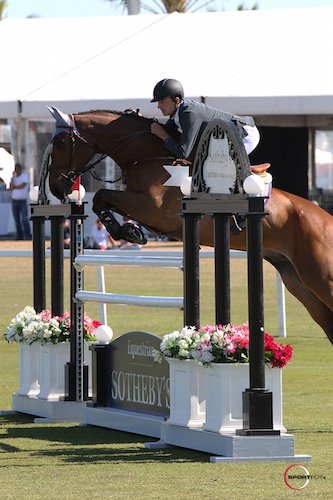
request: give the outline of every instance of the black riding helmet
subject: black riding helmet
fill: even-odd
[[[153,93],[153,98],[150,102],[156,102],[161,100],[167,97],[174,97],[179,96],[182,100],[184,97],[184,91],[182,86],[180,82],[174,79],[164,79],[159,81],[154,88]]]

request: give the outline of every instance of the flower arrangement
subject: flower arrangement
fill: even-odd
[[[45,310],[37,314],[33,307],[27,306],[13,318],[7,328],[5,335],[6,340],[10,343],[16,342],[20,343],[24,342],[30,345],[37,341],[42,344],[51,343],[56,344],[62,342],[70,341],[70,316],[69,312],[65,312],[63,316],[52,316],[50,311]],[[96,341],[94,334],[96,328],[102,324],[98,321],[92,320],[85,312],[84,317],[84,340],[89,341]]]
[[[189,359],[193,359],[206,366],[212,362],[219,363],[249,363],[249,328],[247,324],[241,326],[237,326],[233,324],[229,324],[225,326],[220,325],[216,326],[208,325],[197,330],[193,327],[186,326],[180,331],[175,331],[164,336],[160,345],[160,351],[155,351],[154,355],[155,361],[160,361],[164,357],[170,357],[182,360]],[[264,337],[265,362],[270,363],[272,367],[284,367],[292,357],[292,349],[291,345],[285,345],[277,343],[272,336],[265,332]]]

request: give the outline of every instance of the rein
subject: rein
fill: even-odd
[[[140,160],[136,160],[129,165],[132,166],[136,166],[140,164],[141,163],[150,161],[161,160],[174,160],[176,159],[172,156],[160,156],[158,157],[153,157],[145,158]]]
[[[87,144],[90,148],[94,150],[94,147],[89,144],[86,140],[79,132],[76,127],[74,128],[67,128],[61,131],[58,135],[62,133],[69,133],[71,137],[72,146],[72,150],[71,161],[70,169],[67,174],[63,172],[60,173],[58,180],[60,180],[63,178],[70,181],[70,182],[74,183],[77,177],[87,172],[88,171],[92,170],[91,175],[97,180],[113,184],[120,180],[124,176],[121,176],[113,181],[101,178],[96,172],[94,166],[102,161],[110,155],[102,153],[100,157],[91,163],[88,163],[78,175],[75,170],[72,166],[74,162],[75,148],[75,136]],[[53,139],[57,136],[54,136],[53,138]]]

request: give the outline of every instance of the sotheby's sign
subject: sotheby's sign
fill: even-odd
[[[161,364],[154,361],[153,350],[158,349],[162,338],[155,335],[140,331],[135,331],[124,334],[108,345],[93,345],[93,400],[94,406],[101,406],[150,414],[165,417],[169,417],[169,364],[163,359]]]

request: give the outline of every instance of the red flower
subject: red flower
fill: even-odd
[[[273,356],[272,361],[272,366],[275,367],[284,367],[291,358],[293,353],[292,347],[290,344],[286,345],[281,344],[277,344],[275,349],[276,350],[272,351]]]

